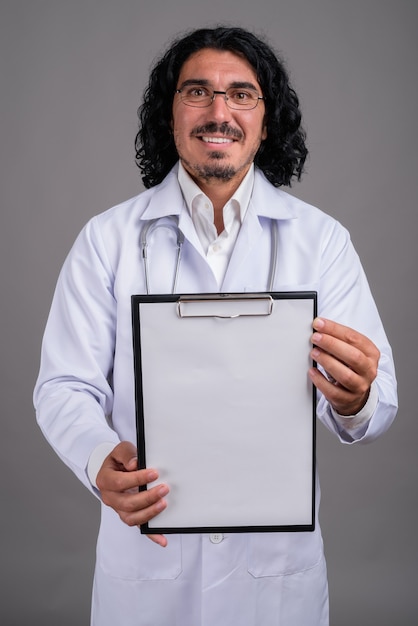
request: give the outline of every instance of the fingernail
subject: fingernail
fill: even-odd
[[[167,505],[167,504],[165,500],[161,500],[156,503],[155,507],[157,511],[161,511],[165,509]]]
[[[168,486],[166,485],[161,485],[157,492],[160,497],[163,497],[168,494],[169,490]]]
[[[147,482],[151,482],[157,479],[158,477],[158,472],[155,470],[148,470],[146,475],[147,481]]]
[[[312,339],[313,343],[318,343],[322,340],[323,336],[321,333],[316,332],[315,334],[314,332]]]
[[[325,325],[325,323],[323,319],[321,318],[316,318],[314,321],[314,328],[319,329],[317,328],[321,328],[322,329]]]

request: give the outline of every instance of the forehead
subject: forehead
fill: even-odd
[[[230,83],[244,81],[253,83],[255,87],[259,87],[255,70],[246,58],[235,52],[205,48],[191,55],[185,62],[180,70],[179,79],[179,84],[186,80],[194,79],[207,80],[215,85],[221,83],[225,86]]]

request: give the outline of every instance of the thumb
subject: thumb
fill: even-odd
[[[111,455],[118,464],[123,466],[124,469],[128,471],[133,471],[137,469],[137,449],[131,442],[125,441],[117,445],[112,452]]]

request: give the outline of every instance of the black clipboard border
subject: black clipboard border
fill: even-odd
[[[137,294],[131,296],[132,328],[134,367],[136,424],[138,459],[138,469],[146,469],[145,426],[143,416],[143,396],[141,350],[139,303],[177,302],[182,298],[204,299],[209,298],[233,298],[231,299],[270,297],[274,300],[287,299],[310,299],[313,303],[313,320],[317,315],[317,291],[281,291],[279,292],[224,293],[174,294]],[[312,503],[311,524],[288,525],[205,526],[193,527],[149,527],[148,522],[140,525],[140,533],[145,534],[188,534],[211,533],[292,532],[311,532],[315,530],[316,486],[316,410],[317,398],[316,387],[312,385]],[[139,491],[147,491],[147,485],[139,486]],[[312,366],[317,367],[316,361],[312,361]]]

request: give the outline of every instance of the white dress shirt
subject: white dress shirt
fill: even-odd
[[[245,216],[251,197],[254,181],[254,165],[252,165],[238,188],[223,208],[223,215],[224,229],[222,233],[217,233],[214,222],[214,210],[212,202],[201,190],[184,168],[180,161],[178,172],[178,181],[200,242],[202,247],[202,251],[217,280],[219,287],[221,286],[240,228]]]

